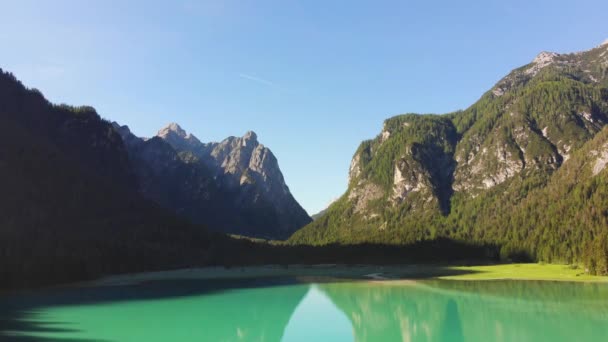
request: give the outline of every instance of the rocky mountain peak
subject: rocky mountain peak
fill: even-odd
[[[179,124],[175,123],[171,123],[158,131],[157,136],[162,139],[169,143],[172,147],[178,150],[191,150],[196,149],[201,147],[202,145],[198,138],[191,134],[186,132]]]
[[[187,135],[186,131],[178,124],[174,122],[172,122],[159,130],[157,134],[157,136],[163,138],[171,134],[174,134],[180,137],[185,138]]]
[[[145,175],[162,175],[166,173],[173,174],[177,179],[158,179],[148,180],[148,191],[167,207],[180,212],[198,222],[210,224],[220,230],[250,236],[273,238],[286,238],[297,229],[310,222],[310,218],[293,197],[286,184],[276,158],[268,148],[258,142],[257,133],[248,130],[242,137],[232,136],[218,142],[201,143],[194,135],[187,132],[176,123],[171,123],[158,131],[157,146],[147,145],[143,155],[142,149],[132,149],[154,172]],[[218,207],[234,212],[234,216],[218,222],[206,209]],[[157,187],[168,183],[181,199],[176,202],[168,202]],[[174,153],[159,153],[159,147],[168,144]],[[118,124],[116,130],[120,131]]]
[[[599,46],[598,44],[598,48],[601,47],[608,46],[608,39],[604,40]]]
[[[559,54],[554,52],[544,51],[540,53],[534,58],[533,63],[541,65],[541,67],[549,64],[553,62],[555,58],[559,56]]]
[[[524,74],[533,77],[537,75],[540,70],[554,63],[556,59],[560,54],[553,52],[543,51],[537,55],[531,63],[532,65],[524,71]]]
[[[121,136],[129,134],[131,134],[130,127],[129,129],[128,125],[121,125],[115,121],[111,123],[113,128],[121,134]]]
[[[139,140],[131,131],[129,127],[126,125],[121,125],[115,121],[111,123],[111,124],[113,128],[121,137],[124,143],[128,146],[135,143]]]
[[[257,138],[257,134],[253,131],[247,131],[243,137],[242,136],[243,141],[248,142],[250,141],[256,143],[258,142]]]

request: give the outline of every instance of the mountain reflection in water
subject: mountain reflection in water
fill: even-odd
[[[0,297],[0,341],[38,341],[53,342],[76,341],[274,341],[474,341],[596,341],[608,336],[608,286],[604,284],[500,281],[469,282],[447,281],[346,282],[303,284],[290,279],[234,281],[182,280],[160,281],[118,286],[54,289]]]

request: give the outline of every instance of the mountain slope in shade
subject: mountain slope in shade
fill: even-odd
[[[337,242],[350,243],[366,242],[407,243],[440,237],[483,243],[502,244],[505,257],[522,256],[553,261],[570,261],[583,259],[585,247],[608,231],[607,212],[596,208],[608,207],[604,155],[608,149],[599,141],[606,134],[608,119],[608,44],[603,44],[591,50],[569,54],[542,52],[529,64],[512,71],[468,109],[444,115],[401,115],[386,120],[382,132],[374,139],[363,142],[354,155],[349,172],[349,187],[345,194],[329,208],[326,214],[298,232],[291,239],[292,243],[324,244]],[[587,159],[593,172],[568,172],[576,162]],[[557,192],[563,195],[558,202],[549,201]],[[583,200],[579,191],[584,191],[589,198]]]
[[[156,136],[150,139],[142,139],[134,136],[127,127],[114,123],[115,129],[120,133],[128,148],[131,159],[140,181],[140,189],[144,196],[181,215],[195,222],[204,224],[212,229],[232,234],[275,239],[285,239],[298,229],[311,221],[308,215],[292,196],[284,180],[276,159],[270,150],[258,142],[256,134],[248,131],[243,137],[230,137],[218,143],[202,143],[194,135],[186,133],[179,125],[172,123],[160,130]]]
[[[182,267],[213,262],[223,250],[230,251],[228,238],[209,233],[201,227],[189,224],[140,196],[135,172],[131,167],[127,151],[119,134],[90,107],[57,106],[50,103],[38,91],[27,89],[11,74],[0,71],[0,125],[5,131],[0,137],[0,188],[0,288],[12,288],[87,279],[106,274]]]

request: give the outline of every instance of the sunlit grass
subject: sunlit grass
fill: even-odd
[[[462,274],[437,277],[441,279],[462,280],[482,280],[503,279],[526,280],[549,280],[572,281],[601,281],[608,282],[608,277],[595,276],[587,274],[583,268],[569,265],[549,264],[500,264],[502,265],[479,266],[453,266],[449,268],[451,269],[464,272]]]

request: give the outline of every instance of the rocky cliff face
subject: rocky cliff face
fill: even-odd
[[[553,176],[601,132],[608,122],[608,44],[603,44],[591,50],[569,54],[542,52],[529,64],[514,70],[500,81],[468,109],[444,115],[401,115],[386,120],[380,134],[374,139],[363,142],[354,155],[349,170],[349,187],[344,196],[330,207],[326,215],[294,235],[292,242],[326,243],[339,241],[358,242],[370,241],[411,242],[440,235],[467,237],[476,225],[481,225],[504,207],[525,201],[529,192],[546,187]],[[593,174],[601,174],[606,164],[600,148],[587,158],[597,159]],[[476,236],[483,241],[482,227]]]
[[[299,228],[310,222],[310,218],[293,197],[286,185],[276,159],[270,150],[258,142],[255,132],[248,132],[242,137],[230,137],[218,143],[203,143],[193,135],[188,133],[174,122],[159,130],[157,136],[147,140],[134,137],[126,127],[115,124],[115,128],[120,132],[129,149],[133,161],[136,165],[141,179],[141,191],[162,205],[197,222],[207,224],[210,228],[230,233],[258,237],[278,239],[286,238]]]

